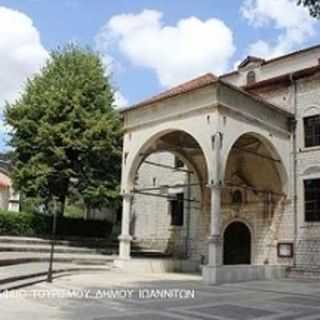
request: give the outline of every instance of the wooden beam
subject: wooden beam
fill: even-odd
[[[152,161],[146,160],[142,162],[153,166],[154,166],[170,169],[172,169],[176,171],[179,171],[187,173],[193,174],[193,171],[187,169],[177,168],[173,166],[161,164],[162,163],[157,163]]]
[[[181,188],[189,187],[194,186],[199,186],[202,184],[198,183],[191,183],[189,184],[184,184],[168,185],[164,185],[157,187],[150,187],[139,189],[135,189],[133,190],[139,192],[150,191],[155,191],[160,190],[164,188],[170,189]]]
[[[277,159],[275,159],[266,155],[264,155],[260,153],[253,151],[245,149],[235,146],[233,146],[233,148],[238,150],[242,152],[248,153],[256,156],[259,157],[272,161],[276,162],[280,162],[281,164],[281,160]]]
[[[174,196],[158,194],[154,193],[138,191],[139,190],[133,190],[132,192],[136,194],[140,194],[141,195],[157,197],[164,198],[171,200],[176,200],[176,198]],[[193,199],[189,199],[185,198],[181,201],[188,202],[201,203],[200,201]]]

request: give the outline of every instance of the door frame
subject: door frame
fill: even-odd
[[[255,265],[255,257],[256,257],[255,253],[256,249],[255,242],[255,236],[254,229],[250,223],[246,220],[241,218],[234,218],[225,223],[225,224],[222,231],[222,255],[224,255],[224,238],[226,230],[232,223],[237,222],[243,223],[248,229],[250,233],[251,243],[250,242],[251,249],[250,247],[251,254],[251,258],[250,256],[251,264],[249,265]]]

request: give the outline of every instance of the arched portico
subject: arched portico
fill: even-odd
[[[203,276],[207,283],[218,283],[217,275],[223,276],[222,231],[226,207],[234,215],[240,214],[242,208],[248,209],[253,201],[262,203],[267,196],[274,206],[288,195],[288,171],[290,167],[290,130],[288,126],[290,114],[219,81],[215,81],[205,86],[185,92],[181,95],[150,102],[125,111],[124,116],[125,129],[121,191],[124,196],[122,230],[120,238],[120,258],[129,260],[131,238],[129,229],[131,201],[134,193],[136,172],[147,157],[154,152],[167,151],[180,155],[191,169],[197,172],[201,186],[202,193],[206,195],[209,206],[209,225],[207,248],[207,265],[203,267]],[[244,203],[228,203],[232,199],[246,199]],[[271,216],[275,207],[269,206]],[[233,197],[235,191],[239,193]]]
[[[261,160],[260,161],[260,165],[264,165],[268,164],[269,168],[277,177],[276,181],[277,187],[276,187],[278,192],[288,193],[288,174],[290,166],[288,155],[282,151],[283,149],[288,150],[288,143],[280,137],[271,135],[267,136],[259,130],[253,131],[245,131],[236,133],[231,136],[225,146],[223,152],[224,156],[222,162],[222,170],[223,178],[226,179],[226,175],[228,172],[228,165],[232,159],[232,157],[236,155],[241,158],[245,154],[249,157]]]
[[[134,195],[138,196],[142,195],[151,197],[154,196],[170,199],[169,189],[178,187],[183,188],[187,186],[186,182],[173,186],[168,186],[168,183],[158,187],[154,186],[141,189],[136,185],[137,179],[137,174],[142,164],[147,163],[161,167],[161,164],[148,161],[149,157],[156,153],[170,153],[177,156],[182,160],[186,167],[187,171],[192,173],[194,178],[191,184],[193,188],[199,187],[200,196],[199,199],[185,199],[184,202],[189,202],[196,203],[198,207],[197,209],[201,211],[204,206],[205,198],[208,192],[206,187],[208,179],[208,171],[207,158],[200,144],[187,130],[172,129],[168,129],[157,133],[150,137],[145,137],[144,143],[140,141],[140,148],[135,151],[133,157],[126,156],[125,163],[127,170],[127,177],[123,179],[123,190],[131,190],[127,193],[124,193],[123,202],[123,215],[128,216],[123,219],[122,228],[122,233],[120,237],[120,257],[128,259],[130,255],[130,241],[132,240],[129,230],[132,200]],[[163,189],[167,186],[167,190]],[[158,190],[161,194],[157,194]]]
[[[165,145],[158,145],[159,141],[164,138],[175,133],[180,133],[192,139],[202,153],[206,168],[207,176],[211,170],[212,165],[211,156],[210,140],[197,130],[194,129],[192,124],[187,121],[182,121],[174,125],[173,127],[171,123],[162,123],[153,128],[147,128],[142,132],[139,131],[125,134],[125,144],[123,152],[123,164],[121,188],[123,193],[129,192],[133,188],[135,175],[138,169],[145,158],[152,153],[161,151],[168,151]],[[175,148],[171,148],[170,152],[177,153],[187,161],[190,161],[188,155],[184,154],[182,150],[179,150],[179,141]]]

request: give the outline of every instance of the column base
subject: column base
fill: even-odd
[[[118,239],[119,239],[119,259],[124,260],[128,260],[130,259],[131,251],[131,245],[132,237],[129,235],[120,235]]]
[[[222,264],[222,239],[220,235],[211,235],[208,239],[208,265],[215,266],[221,266]]]
[[[202,275],[204,283],[210,285],[217,285],[225,283],[232,283],[249,281],[256,280],[265,280],[282,279],[287,277],[287,266],[281,266],[259,265],[243,265],[213,266],[207,265],[202,267]]]

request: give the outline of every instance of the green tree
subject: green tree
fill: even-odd
[[[27,197],[35,198],[40,197],[46,206],[54,199],[62,205],[59,213],[63,214],[66,198],[76,192],[82,196],[87,208],[94,207],[113,206],[117,204],[121,165],[121,122],[119,116],[114,107],[114,93],[100,57],[90,50],[73,45],[69,45],[63,48],[53,51],[49,60],[39,73],[27,82],[24,92],[16,102],[6,105],[5,116],[6,121],[12,128],[10,143],[14,150],[13,159],[14,163],[13,178],[15,187]]]
[[[308,8],[311,16],[319,19],[320,17],[320,0],[298,0],[298,5],[302,5]]]

